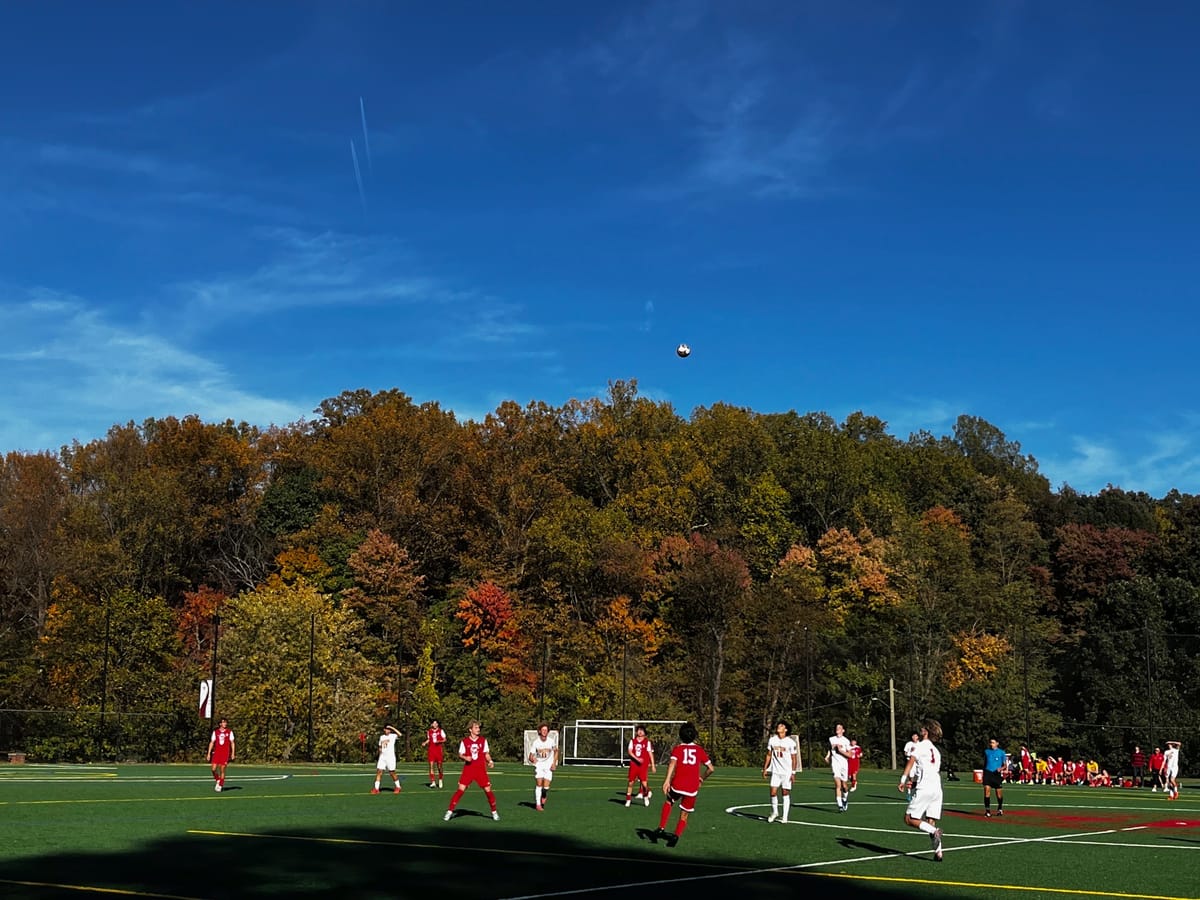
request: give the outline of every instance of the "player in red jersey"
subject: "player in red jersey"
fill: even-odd
[[[426,739],[422,744],[427,750],[427,756],[429,768],[429,788],[443,788],[443,780],[444,748],[447,738],[445,732],[441,727],[439,723],[435,718],[431,723],[426,733]]]
[[[460,743],[458,753],[465,764],[456,791],[452,796],[443,820],[450,821],[453,817],[457,806],[468,786],[473,783],[479,784],[484,791],[491,809],[492,819],[499,821],[497,803],[487,770],[494,766],[487,739],[480,734],[481,726],[479,720],[473,720],[469,723],[468,734]]]
[[[235,759],[234,735],[228,724],[227,719],[223,718],[219,720],[218,728],[213,731],[207,753],[207,758],[210,762],[215,783],[215,791],[219,792],[223,790],[227,764]]]
[[[696,797],[701,785],[714,771],[714,767],[705,749],[696,742],[697,730],[689,721],[681,726],[679,732],[680,743],[672,749],[668,769],[663,786],[665,800],[662,808],[657,836],[666,840],[668,846],[674,847],[686,828],[689,816],[695,809]],[[680,812],[674,834],[668,835],[665,830],[675,801],[680,802]]]
[[[858,744],[857,739],[850,739],[850,750],[851,754],[848,761],[847,771],[848,777],[847,781],[848,791],[852,792],[857,790],[857,775],[860,768],[863,749]]]
[[[625,806],[631,806],[633,785],[637,780],[640,784],[639,799],[643,799],[645,806],[649,807],[649,802],[652,795],[648,782],[649,773],[656,773],[656,766],[653,753],[653,746],[646,734],[645,727],[638,725],[627,747],[627,755],[629,766]]]

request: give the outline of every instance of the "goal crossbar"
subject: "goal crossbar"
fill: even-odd
[[[637,727],[643,727],[659,754],[666,754],[677,741],[678,729],[686,720],[624,720],[578,719],[573,723],[563,726],[563,739],[560,745],[563,764],[580,765],[611,765],[622,766],[627,763],[627,746]]]

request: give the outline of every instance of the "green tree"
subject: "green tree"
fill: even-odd
[[[352,753],[357,733],[368,729],[381,713],[385,687],[371,678],[371,667],[360,651],[364,635],[361,620],[349,610],[335,608],[330,599],[301,578],[291,585],[273,577],[264,586],[238,594],[226,604],[222,617],[227,629],[219,646],[219,674],[216,700],[219,712],[238,724],[239,752],[249,758],[306,756],[311,721],[314,759],[336,761]]]

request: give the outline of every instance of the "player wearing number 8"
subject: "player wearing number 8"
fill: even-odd
[[[687,826],[688,818],[695,809],[696,797],[701,785],[714,771],[714,767],[705,749],[696,742],[697,730],[689,721],[681,726],[679,732],[680,743],[672,749],[667,773],[663,785],[664,799],[657,835],[666,840],[668,846],[675,846]],[[675,801],[680,802],[680,813],[674,833],[668,836],[665,830]]]

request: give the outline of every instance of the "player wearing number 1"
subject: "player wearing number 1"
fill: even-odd
[[[664,839],[669,847],[674,847],[686,828],[689,816],[695,809],[696,797],[701,785],[714,771],[714,767],[705,749],[696,742],[697,731],[694,725],[688,721],[679,728],[679,743],[672,749],[667,773],[663,785],[664,799],[657,836]],[[674,833],[669,836],[665,830],[675,801],[680,802],[680,813]]]
[[[899,780],[898,789],[904,793],[910,777],[916,777],[916,786],[912,793],[904,817],[905,824],[929,834],[936,861],[941,862],[943,858],[942,833],[936,822],[942,817],[943,795],[940,771],[941,753],[934,743],[942,739],[942,728],[936,720],[928,719],[921,727],[919,740]]]
[[[795,773],[800,770],[798,746],[794,738],[790,737],[788,723],[780,721],[776,727],[776,734],[770,737],[762,774],[764,778],[770,776],[770,792],[772,812],[768,818],[768,823],[776,821],[779,817],[779,792],[783,795],[782,808],[782,822],[787,824],[790,808],[790,795]]]

